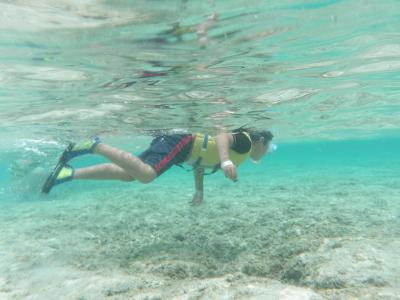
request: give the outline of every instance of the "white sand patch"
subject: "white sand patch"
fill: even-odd
[[[28,271],[15,274],[14,279],[0,286],[0,295],[4,300],[22,298],[31,300],[52,299],[85,299],[89,300],[100,299],[169,299],[173,300],[196,299],[243,299],[266,300],[270,299],[289,300],[318,300],[323,298],[311,289],[292,286],[280,283],[279,281],[245,276],[241,274],[234,274],[212,279],[168,281],[151,275],[143,276],[125,274],[112,271],[108,273],[98,273],[83,271],[65,267],[54,267],[49,266],[35,268]]]
[[[400,270],[400,253],[398,250],[400,247],[400,241],[381,241],[360,239],[345,244],[341,247],[333,249],[328,249],[324,246],[321,250],[324,261],[319,269],[318,278],[323,280],[329,277],[333,279],[336,278],[339,282],[343,282],[347,286],[358,286],[364,284],[370,284],[374,286],[400,286],[400,279],[398,276],[398,270]]]
[[[290,300],[317,300],[323,298],[310,289],[292,286],[283,284],[278,281],[266,279],[261,279],[253,277],[245,277],[240,274],[234,274],[219,278],[202,280],[188,281],[175,284],[169,288],[159,296],[174,300],[187,299],[255,299],[265,300],[269,299]]]
[[[0,288],[1,299],[28,299],[32,300],[47,299],[105,299],[112,294],[119,294],[133,290],[137,281],[133,276],[128,276],[113,272],[106,274],[98,274],[91,272],[80,271],[71,267],[46,265],[42,266],[34,267],[28,270],[16,272],[13,273],[10,280]]]

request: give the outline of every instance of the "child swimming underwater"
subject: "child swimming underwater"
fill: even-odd
[[[70,144],[61,156],[57,165],[47,179],[42,188],[42,193],[49,193],[54,186],[75,179],[116,180],[131,182],[135,180],[145,183],[149,183],[166,171],[172,166],[187,163],[193,166],[196,191],[192,200],[192,204],[200,204],[203,199],[203,178],[205,169],[211,169],[212,173],[222,168],[226,178],[237,181],[237,166],[249,157],[254,161],[258,161],[275,145],[270,144],[273,137],[271,132],[264,130],[255,130],[242,127],[231,132],[227,132],[224,128],[219,128],[216,137],[198,133],[194,134],[177,134],[156,136],[151,143],[148,149],[138,156],[103,143],[98,137],[78,144]],[[74,169],[69,163],[73,158],[90,153],[101,155],[111,161],[111,163],[104,163],[84,168]]]

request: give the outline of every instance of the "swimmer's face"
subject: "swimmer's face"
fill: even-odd
[[[265,143],[265,139],[262,137],[257,141],[252,144],[252,149],[250,155],[251,158],[255,161],[259,161],[266,153],[268,151],[269,143]]]

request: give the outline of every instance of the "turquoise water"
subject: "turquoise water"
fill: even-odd
[[[22,1],[0,1],[0,218],[0,299],[400,299],[399,281],[400,193],[400,124],[399,89],[400,70],[399,1],[393,1],[212,1],[34,1]],[[245,124],[273,131],[278,150],[264,158],[261,164],[246,162],[238,169],[239,181],[233,184],[218,173],[205,177],[205,202],[196,208],[189,205],[194,189],[192,174],[175,167],[149,185],[104,181],[76,181],[59,186],[46,196],[39,194],[41,185],[67,143],[98,134],[107,143],[137,154],[146,148],[156,131],[214,132],[215,124],[231,129]],[[75,168],[107,161],[98,156],[85,156],[73,162]]]

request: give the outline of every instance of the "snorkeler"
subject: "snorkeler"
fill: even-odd
[[[206,134],[183,134],[161,135],[153,139],[149,148],[138,156],[134,156],[130,153],[108,145],[101,142],[98,137],[78,144],[70,144],[61,156],[57,165],[47,179],[42,188],[42,193],[49,193],[54,186],[75,179],[117,180],[130,182],[136,180],[146,184],[152,181],[174,165],[180,165],[184,163],[190,164],[193,168],[196,190],[192,200],[192,204],[200,204],[203,199],[203,178],[206,169],[210,169],[212,174],[221,168],[226,177],[233,181],[237,181],[237,166],[249,157],[254,161],[259,161],[267,152],[270,146],[273,135],[268,131],[253,130],[242,127],[229,133],[222,128],[218,128],[217,136],[213,137]],[[75,170],[69,163],[73,158],[90,153],[99,154],[108,159],[113,163],[104,163]]]

